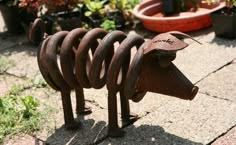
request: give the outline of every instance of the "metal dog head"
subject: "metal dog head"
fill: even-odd
[[[176,57],[176,51],[183,49],[189,45],[183,41],[178,37],[186,37],[190,38],[199,43],[199,42],[195,40],[189,36],[183,33],[175,31],[171,32],[165,33],[158,35],[151,40],[147,42],[143,45],[141,49],[139,49],[135,56],[128,72],[126,80],[124,89],[125,95],[130,99],[136,102],[140,101],[144,96],[147,91],[168,95],[176,97],[187,100],[192,100],[198,92],[198,87],[194,86],[176,66],[172,62]]]

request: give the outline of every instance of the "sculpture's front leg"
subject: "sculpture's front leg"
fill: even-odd
[[[109,91],[108,94],[108,135],[111,137],[120,137],[124,136],[125,130],[124,132],[121,128],[120,129],[118,125],[117,110],[117,102],[116,93],[112,92]]]
[[[92,113],[92,111],[90,107],[86,106],[84,97],[84,93],[83,88],[78,88],[75,90],[76,96],[76,113],[79,115],[86,115]]]
[[[137,114],[133,113],[130,112],[130,107],[129,103],[128,98],[124,96],[123,89],[120,92],[120,96],[121,110],[122,126],[123,127],[127,126],[134,123],[138,118],[139,118]]]
[[[74,129],[79,127],[80,123],[75,121],[74,119],[72,107],[70,93],[70,91],[61,91],[62,103],[63,107],[64,117],[65,127],[68,129]]]

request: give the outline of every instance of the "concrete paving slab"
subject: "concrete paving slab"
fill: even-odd
[[[154,112],[151,113],[137,121],[133,125],[128,127],[125,129],[127,132],[124,138],[118,139],[112,139],[110,138],[101,143],[100,145],[113,144],[111,145],[126,144],[133,145],[137,144],[164,145],[169,144],[184,145],[195,144],[193,145],[204,144],[208,144],[224,132],[236,124],[236,104],[231,102],[206,96],[207,95],[200,94],[192,101],[185,101],[177,99],[173,99],[166,104],[160,107]]]
[[[3,50],[11,49],[13,47],[21,45],[24,43],[28,42],[28,38],[23,34],[14,35],[14,37],[12,34],[0,33],[0,52],[5,51]]]
[[[212,74],[197,84],[199,87],[201,92],[208,94],[211,96],[214,96],[218,98],[221,98],[235,102],[236,102],[236,90],[235,88],[236,84],[235,79],[236,81],[236,64],[232,64],[228,65],[216,72]]]
[[[39,145],[43,145],[43,142],[34,137],[31,136],[26,134],[22,134],[20,135],[14,136],[14,137],[10,139],[6,139],[6,141],[1,145],[31,145],[35,144]]]
[[[5,73],[7,69],[8,69],[14,65],[14,62],[8,59],[8,57],[1,54],[0,55],[0,74],[1,74]]]
[[[56,145],[75,144],[79,144],[83,145],[92,144],[98,140],[102,139],[102,138],[106,137],[107,133],[107,119],[108,117],[106,109],[102,109],[90,102],[85,103],[93,109],[93,113],[85,116],[76,116],[75,111],[75,97],[73,93],[71,94],[73,110],[74,112],[74,117],[76,117],[76,120],[80,122],[81,126],[79,129],[73,130],[68,130],[63,127],[64,121],[64,117],[62,108],[62,104],[59,91],[58,93],[50,89],[40,88],[35,89],[29,89],[23,92],[22,95],[31,95],[35,97],[41,101],[41,102],[45,103],[54,109],[56,109],[52,113],[48,114],[48,118],[44,125],[42,130],[39,132],[37,132],[33,135],[51,145]]]
[[[101,109],[97,107],[93,112],[92,114],[84,116],[84,117],[81,116],[76,119],[81,121],[81,127],[77,130],[67,130],[63,127],[58,128],[54,133],[47,138],[46,142],[51,145],[56,145],[75,144],[86,145],[90,144],[94,144],[96,141],[106,137],[107,133],[107,114],[105,109]],[[95,108],[95,106],[91,106],[94,108]]]
[[[54,110],[46,115],[48,115],[41,130],[37,132],[37,131],[32,134],[34,137],[32,141],[32,137],[22,140],[21,144],[24,144],[28,142],[37,141],[44,144],[56,145],[75,144],[79,144],[83,145],[92,144],[98,140],[105,138],[107,135],[107,118],[108,118],[106,109],[102,109],[91,103],[86,101],[86,103],[93,108],[93,113],[89,115],[76,117],[75,113],[76,120],[80,122],[81,126],[79,129],[73,130],[68,130],[63,127],[64,122],[62,104],[60,97],[60,93],[54,91],[49,88],[37,88],[35,89],[28,89],[21,93],[21,96],[30,95],[40,100],[41,104],[45,103],[45,104],[50,106]],[[6,143],[10,142],[15,144],[13,145],[21,145],[15,140],[19,138],[13,138],[6,141]],[[75,110],[75,97],[72,95],[73,110]],[[27,137],[27,135],[22,137],[23,138]],[[44,108],[44,105],[40,106]]]
[[[34,78],[39,74],[40,74],[37,63],[36,52],[37,54],[37,48],[34,46],[27,44],[23,45],[21,45],[5,51],[2,53],[7,56],[9,60],[13,62],[14,66],[8,69],[6,73],[14,75],[18,77],[23,77]]]
[[[236,127],[233,128],[228,132],[224,135],[212,143],[211,145],[235,145],[236,143]]]
[[[30,86],[30,82],[29,81],[14,77],[13,76],[1,75],[0,78],[0,96],[2,96],[6,95],[11,88],[11,87],[15,85],[15,86],[19,86],[28,87]]]
[[[228,45],[228,41],[221,41],[226,45],[220,45],[216,43],[205,42],[201,45],[195,42],[188,46],[188,47],[181,51],[177,52],[177,58],[173,61],[176,65],[191,81],[195,83],[199,81],[210,74],[211,73],[230,62],[236,58],[236,50],[234,46],[232,45]],[[235,44],[236,42],[236,41],[230,41],[230,42]],[[204,38],[199,39],[204,40],[208,38],[208,37]]]

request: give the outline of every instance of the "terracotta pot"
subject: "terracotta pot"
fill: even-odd
[[[176,14],[165,17],[162,12],[162,4],[161,0],[146,0],[148,1],[144,1],[136,6],[133,11],[133,14],[142,21],[144,27],[150,30],[158,32],[164,32],[176,30],[177,31],[187,32],[201,29],[212,25],[212,22],[209,14],[212,12],[217,10],[225,6],[224,3],[219,3],[212,5],[202,4],[199,0],[199,8],[195,11],[191,11],[191,9],[185,12],[181,12]]]

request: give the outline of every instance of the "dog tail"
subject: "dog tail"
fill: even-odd
[[[46,25],[44,21],[40,18],[36,18],[33,23],[30,24],[29,36],[29,40],[35,44],[36,45],[40,44],[44,38],[45,39],[47,36],[46,29],[45,25]]]

